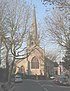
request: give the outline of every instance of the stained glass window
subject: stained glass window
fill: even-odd
[[[31,61],[31,68],[34,69],[39,69],[39,62],[37,58],[35,57],[33,57]]]

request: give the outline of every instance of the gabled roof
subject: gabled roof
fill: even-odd
[[[37,46],[35,47],[34,47],[31,49],[29,49],[33,52],[32,53],[36,50],[42,55],[41,58],[43,61],[44,57],[43,59],[44,55],[44,51],[41,47]],[[27,60],[27,58],[24,59],[23,57],[22,59],[18,59],[15,63],[17,64],[25,60]],[[39,55],[37,54],[35,53],[35,55]],[[29,54],[29,56],[30,56],[30,55]]]

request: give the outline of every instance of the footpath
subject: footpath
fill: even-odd
[[[0,91],[2,91],[1,86],[1,85],[4,83],[0,82]]]
[[[9,90],[14,87],[14,83],[12,81],[11,85],[7,85],[7,89]],[[0,82],[0,91],[3,91],[1,87],[2,83],[3,84],[5,83]]]

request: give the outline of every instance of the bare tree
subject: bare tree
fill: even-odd
[[[59,6],[57,7],[62,8],[69,7],[70,9],[70,1],[68,0],[40,0],[44,3],[43,4],[47,6],[48,2],[51,6],[52,4],[57,6]]]
[[[59,8],[55,8],[53,11],[51,16],[47,16],[46,15],[45,20],[47,27],[47,29],[50,34],[52,37],[51,38],[53,39],[50,39],[54,41],[61,46],[63,49],[64,47],[66,51],[70,50],[70,6],[66,7],[68,6],[63,6],[65,7],[61,7],[61,9]],[[70,60],[63,60],[67,62],[65,62],[67,66],[69,63],[70,65]],[[68,69],[69,71],[70,69],[70,68]]]
[[[69,21],[69,17],[65,12],[65,14],[60,12],[59,9],[55,9],[54,12],[53,12],[51,17],[47,16],[49,17],[45,17],[45,21],[48,29],[46,30],[48,30],[52,37],[53,41],[55,41],[60,45],[67,48],[70,47],[70,28]]]
[[[8,6],[10,7],[8,11],[9,11],[8,14],[7,21],[6,19],[7,24],[7,28],[8,32],[7,34],[9,38],[9,47],[13,56],[13,60],[12,60],[10,73],[12,73],[12,71],[15,59],[17,59],[15,58],[20,56],[20,51],[21,52],[26,50],[24,50],[25,48],[26,47],[22,44],[26,41],[26,35],[28,31],[29,27],[30,28],[29,24],[30,14],[29,9],[30,9],[29,5],[28,8],[25,4],[25,2],[22,2],[22,5],[21,2],[19,0],[15,0],[16,2],[15,3],[13,2],[15,1],[11,2],[12,7]],[[23,56],[25,59],[25,54],[23,54],[21,55],[23,59]],[[13,4],[15,4],[14,7]]]
[[[45,53],[47,54],[46,57],[50,59],[52,62],[56,62],[57,58],[58,58],[58,54],[55,54],[55,51],[54,53],[49,51],[50,52]]]
[[[16,0],[12,0],[3,2],[4,0],[3,1],[1,0],[1,5],[2,5],[0,9],[1,13],[0,14],[2,13],[2,15],[0,17],[0,31],[1,35],[2,43],[5,47],[6,51],[6,55],[5,58],[6,62],[6,66],[8,74],[8,83],[10,83],[10,79],[14,64],[14,63],[16,59],[22,57],[20,58],[25,58],[27,57],[24,52],[26,48],[26,46],[25,41],[27,40],[26,37],[28,32],[30,28],[30,14],[31,16],[30,11],[31,7],[30,6],[26,4],[25,0],[20,0],[22,1]],[[5,6],[7,7],[2,8],[3,4],[7,5]],[[3,19],[3,23],[2,21]],[[10,56],[11,54],[11,58]],[[6,3],[8,4],[5,4]]]

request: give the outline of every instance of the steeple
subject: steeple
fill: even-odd
[[[28,35],[28,47],[30,48],[32,46],[37,45],[35,46],[39,45],[39,43],[37,31],[37,27],[36,16],[35,8],[34,6],[32,17],[32,26],[31,30]]]
[[[33,35],[33,37],[36,41],[37,37],[37,26],[36,17],[35,6],[33,10],[32,23],[32,31],[31,31]]]

